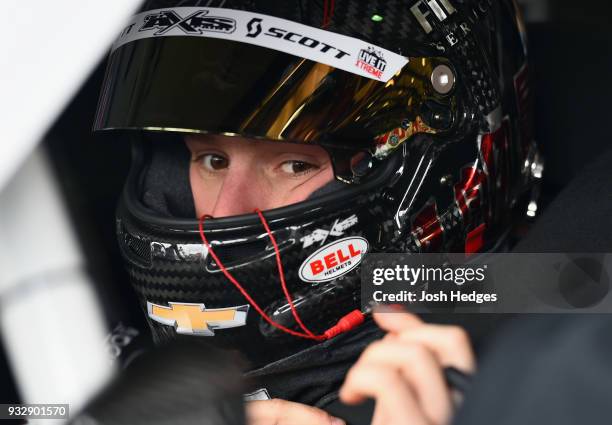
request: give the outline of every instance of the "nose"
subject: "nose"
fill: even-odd
[[[217,218],[244,214],[253,213],[256,208],[265,209],[267,197],[265,191],[265,187],[264,183],[259,181],[256,173],[251,171],[252,167],[245,167],[241,169],[236,167],[228,170],[221,187],[212,213],[212,216]]]

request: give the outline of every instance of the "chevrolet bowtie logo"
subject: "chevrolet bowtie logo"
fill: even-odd
[[[214,336],[214,330],[243,326],[245,326],[249,305],[214,309],[206,309],[204,304],[200,303],[187,303],[169,302],[169,306],[163,306],[147,302],[147,308],[149,317],[153,320],[166,325],[175,327],[177,333],[184,334],[207,336]]]

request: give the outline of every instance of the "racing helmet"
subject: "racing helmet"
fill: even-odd
[[[123,30],[111,49],[93,130],[111,132],[133,144],[132,166],[117,210],[117,234],[122,255],[156,342],[188,337],[241,351],[256,367],[279,359],[338,334],[338,319],[348,317],[361,307],[359,264],[367,252],[479,252],[498,249],[516,217],[525,213],[541,169],[537,147],[532,138],[532,108],[525,33],[516,4],[511,0],[392,0],[388,1],[276,0],[164,1],[148,1]],[[317,145],[327,150],[333,166],[335,180],[303,201],[288,206],[231,217],[196,217],[188,172],[189,154],[184,143],[185,134],[222,134],[228,144],[237,136],[258,144],[262,141]]]

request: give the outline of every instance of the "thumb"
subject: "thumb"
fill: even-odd
[[[381,306],[376,309],[373,314],[373,318],[380,328],[391,333],[400,333],[410,328],[418,327],[423,324],[423,321],[415,315],[407,312],[402,307]]]
[[[302,404],[279,399],[271,399],[273,400],[253,401],[246,403],[246,411],[249,425],[346,425],[344,421],[338,418],[333,417],[326,412],[320,409]]]

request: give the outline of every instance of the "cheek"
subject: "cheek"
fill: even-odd
[[[196,163],[190,163],[190,182],[197,218],[198,218],[205,214],[211,215],[219,192],[220,186],[214,179],[208,180],[204,180],[199,171]]]
[[[288,198],[286,198],[284,204],[286,206],[306,200],[312,193],[321,188],[333,180],[334,176],[332,168],[330,167],[303,183],[299,185],[290,192]]]

